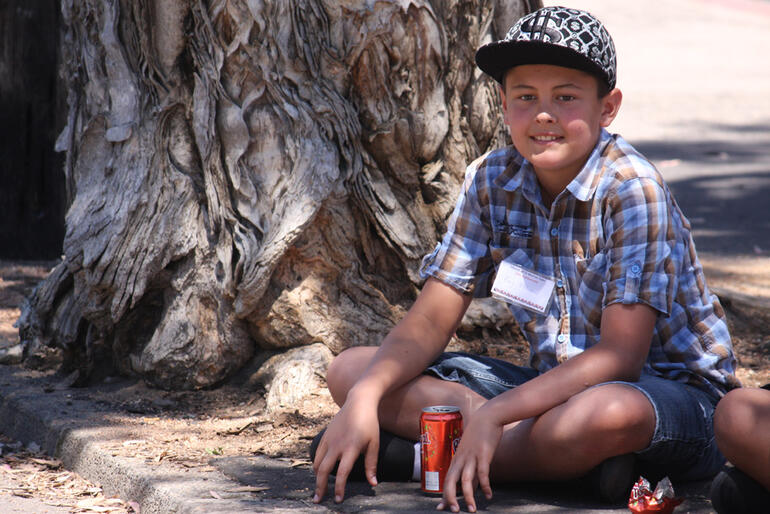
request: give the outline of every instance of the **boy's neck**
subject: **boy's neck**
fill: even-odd
[[[541,197],[546,208],[549,208],[555,199],[569,184],[579,173],[580,169],[577,172],[562,176],[539,172],[535,169],[535,173],[541,192]]]
[[[541,198],[545,207],[549,210],[558,193],[553,194],[544,188],[541,183]]]

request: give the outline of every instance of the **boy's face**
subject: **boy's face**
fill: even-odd
[[[541,184],[555,196],[579,173],[598,140],[602,127],[607,127],[617,114],[622,97],[619,90],[615,89],[602,98],[598,98],[598,85],[595,77],[585,72],[559,66],[539,65],[518,65],[507,72],[504,80],[503,101],[504,119],[516,148],[533,166]]]

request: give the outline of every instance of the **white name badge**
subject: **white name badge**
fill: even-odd
[[[554,293],[555,281],[551,278],[539,273],[528,270],[519,265],[503,261],[499,266],[495,280],[492,287],[492,296],[509,303],[517,305],[542,314],[546,313]]]

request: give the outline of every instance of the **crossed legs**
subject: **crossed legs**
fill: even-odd
[[[497,482],[532,480],[564,480],[582,476],[607,458],[643,449],[650,443],[655,425],[655,416],[653,407],[644,395],[636,389],[620,384],[609,384],[584,391],[538,417],[507,425],[492,463],[491,476]],[[483,397],[460,384],[422,375],[386,396],[379,406],[379,420],[381,427],[402,437],[416,441],[419,437],[419,418],[422,408],[431,405],[458,405],[466,420],[486,401]],[[342,352],[330,365],[327,376],[329,389],[336,403],[342,406],[349,391],[366,367],[377,349],[370,347],[355,347]]]

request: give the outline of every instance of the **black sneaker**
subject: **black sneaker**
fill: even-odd
[[[376,473],[378,481],[397,482],[406,482],[411,480],[414,466],[414,442],[407,440],[381,429]],[[364,456],[362,453],[354,464],[348,477],[348,481],[366,481],[364,465]],[[326,429],[325,428],[315,436],[309,448],[310,460],[314,461],[317,448]],[[336,475],[338,462],[330,474]]]
[[[607,459],[592,470],[586,477],[587,485],[600,500],[609,505],[619,505],[627,503],[634,484],[637,478],[636,471],[636,458],[634,454],[624,454]]]
[[[710,496],[713,507],[718,514],[759,514],[768,512],[768,506],[770,506],[770,493],[760,484],[737,468],[727,467],[717,475],[711,483]]]

